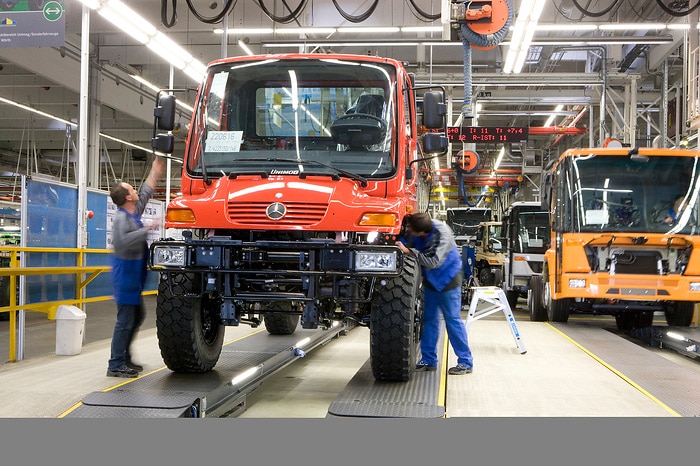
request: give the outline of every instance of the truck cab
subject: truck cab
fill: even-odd
[[[502,235],[502,223],[497,221],[479,223],[476,232],[476,236],[474,241],[475,251],[475,275],[477,278],[480,286],[501,286],[503,279],[503,272],[505,257],[505,239]]]
[[[160,273],[157,314],[159,345],[166,365],[175,372],[208,372],[217,364],[225,326],[264,325],[269,334],[292,334],[299,324],[304,329],[326,328],[346,321],[369,328],[372,369],[376,380],[407,381],[414,367],[421,320],[420,271],[414,258],[403,255],[397,245],[406,215],[427,209],[429,186],[420,174],[430,158],[447,150],[444,90],[417,88],[401,62],[380,57],[332,54],[281,54],[221,59],[209,64],[206,76],[200,86],[188,131],[181,180],[181,194],[167,205],[166,227],[182,234],[152,242],[150,267]],[[155,128],[172,131],[174,97],[163,94],[157,100]],[[172,134],[156,134],[153,146],[162,152],[172,152]]]

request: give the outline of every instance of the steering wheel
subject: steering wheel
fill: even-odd
[[[382,131],[384,131],[386,124],[385,120],[381,118],[371,114],[365,113],[350,113],[339,117],[335,120],[332,125],[338,122],[355,119],[367,119],[374,120],[380,122]]]

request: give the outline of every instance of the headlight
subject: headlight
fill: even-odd
[[[358,251],[355,256],[355,269],[359,271],[396,271],[396,252],[392,252],[388,253],[384,252],[366,252]]]
[[[155,246],[153,252],[153,262],[154,266],[185,266],[185,246],[180,246],[176,247],[172,246]]]
[[[690,283],[689,287],[690,291],[700,291],[700,282],[690,282]]]
[[[572,288],[585,288],[586,286],[586,280],[584,279],[570,279],[569,282],[569,287]]]

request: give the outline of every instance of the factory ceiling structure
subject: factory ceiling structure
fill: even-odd
[[[688,124],[695,107],[689,102],[698,37],[698,1],[660,0],[502,0],[463,2],[428,0],[250,0],[185,0],[67,0],[60,2],[28,1],[29,8],[39,9],[58,2],[63,9],[65,33],[62,45],[33,47],[0,46],[0,167],[5,181],[21,174],[43,174],[74,183],[81,100],[81,66],[88,60],[88,120],[100,136],[90,140],[87,158],[91,165],[90,186],[105,189],[116,177],[138,182],[143,178],[153,135],[153,108],[157,89],[187,89],[178,96],[186,105],[194,102],[199,73],[208,62],[227,56],[296,52],[369,54],[403,60],[420,85],[442,85],[448,93],[448,127],[525,128],[526,139],[453,141],[452,150],[435,163],[449,185],[461,150],[471,150],[480,156],[480,166],[503,179],[529,175],[566,148],[603,144],[610,139],[629,146],[674,146],[690,144],[696,128]],[[458,7],[484,10],[485,5],[493,10],[491,21],[500,29],[483,45],[465,34],[453,17]],[[182,154],[189,114],[185,105],[178,115],[176,152]],[[147,24],[152,34],[144,38],[124,32],[130,23]],[[25,2],[2,2],[1,13],[10,13]],[[156,34],[172,56],[157,47]],[[173,181],[179,177],[179,166],[173,168]]]

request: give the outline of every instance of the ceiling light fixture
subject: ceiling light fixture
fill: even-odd
[[[495,171],[497,170],[501,163],[504,156],[505,150],[504,146],[501,146],[501,147],[496,160],[493,168],[492,177],[495,175]]]
[[[590,31],[598,29],[598,25],[594,24],[576,23],[571,23],[567,24],[538,24],[535,28],[536,31],[541,32],[555,32],[578,31]]]
[[[543,126],[548,127],[552,125],[559,112],[563,111],[563,106],[564,105],[560,104],[555,107],[554,112],[547,120]]]
[[[231,28],[227,30],[228,35],[233,35],[237,34],[244,35],[255,35],[272,34],[276,31],[271,28]],[[216,28],[212,31],[216,34],[223,34],[224,30],[220,28]]]
[[[387,33],[393,33],[400,32],[400,27],[385,26],[383,27],[341,27],[337,28],[337,33],[355,33],[364,34]]]
[[[656,30],[665,29],[668,25],[661,23],[646,23],[612,23],[602,24],[597,27],[601,30],[616,31],[646,30]]]
[[[308,35],[319,34],[324,35],[333,34],[337,32],[337,28],[325,28],[303,27],[298,28],[283,28],[275,29],[274,33],[282,35],[293,34],[301,34]]]
[[[241,49],[248,55],[250,56],[254,55],[254,54],[251,49],[247,46],[243,40],[238,40],[238,44]]]
[[[533,39],[529,45],[552,45],[585,46],[616,44],[656,44],[671,43],[674,38],[670,36],[621,36],[599,37],[566,37]],[[298,41],[276,41],[272,40],[262,43],[263,48],[297,48],[306,46],[321,47],[357,47],[378,46],[378,41],[370,42],[361,40],[330,41],[326,39],[320,40],[306,39],[302,42]],[[452,42],[436,40],[399,40],[382,41],[380,45],[396,47],[403,46],[458,47],[463,47],[462,42]],[[503,47],[512,44],[511,39],[500,43]]]
[[[104,0],[100,2],[93,0],[81,0],[79,1],[96,12],[140,43],[145,45],[155,53],[177,68],[184,71],[189,77],[198,82],[203,78],[206,67],[194,58],[183,48],[159,31],[150,23],[132,9],[119,0]]]
[[[512,31],[510,45],[508,53],[506,57],[503,69],[503,73],[520,73],[526,59],[538,21],[546,0],[523,0],[520,7],[514,27]]]
[[[408,26],[406,27],[402,27],[400,28],[401,32],[442,32],[442,27],[438,26]]]
[[[0,97],[0,102],[11,105],[34,114],[60,122],[75,129],[78,129],[78,124],[72,121],[67,120],[51,114],[32,108],[28,106],[12,100]],[[150,153],[154,149],[150,148],[145,148],[113,136],[100,132],[99,136],[116,142],[133,148],[142,150]],[[181,161],[180,159],[170,157],[174,160]],[[167,155],[165,154],[157,153],[161,155]]]

